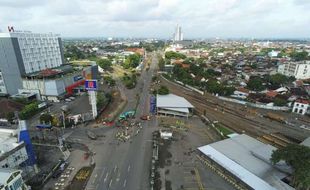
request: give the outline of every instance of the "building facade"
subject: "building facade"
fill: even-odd
[[[279,65],[278,69],[278,73],[280,73],[287,76],[293,76],[297,79],[306,79],[310,78],[310,61],[301,61],[299,62],[289,62],[285,64]]]
[[[183,37],[182,28],[178,25],[177,24],[176,28],[173,38],[173,39],[175,42],[182,41],[183,41]]]
[[[22,172],[21,170],[8,170],[0,169],[0,190],[27,190],[31,189],[30,187],[25,184],[21,176]]]
[[[40,34],[28,32],[11,32],[7,33],[0,33],[0,74],[1,77],[0,82],[0,93],[3,94],[10,94],[10,95],[18,93],[18,89],[22,89],[22,77],[28,74],[44,70],[50,68],[58,67],[64,63],[63,50],[61,38],[57,35],[53,34]]]
[[[304,115],[308,112],[310,102],[306,100],[303,100],[299,99],[295,101],[293,107],[292,112],[295,113],[301,114]]]

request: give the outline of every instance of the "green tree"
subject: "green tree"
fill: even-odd
[[[105,70],[110,68],[112,65],[111,60],[107,59],[99,59],[98,61],[97,59],[97,64],[103,69]]]
[[[296,189],[303,190],[309,189],[310,185],[310,148],[302,145],[290,144],[284,148],[275,150],[272,154],[270,159],[273,164],[275,164],[282,160],[284,160],[288,165],[292,166],[293,170],[293,179],[292,184]]]
[[[139,65],[141,58],[141,56],[139,54],[135,53],[136,54],[132,54],[127,57],[123,65],[124,68],[127,69],[131,68],[135,68]]]
[[[261,79],[257,77],[251,77],[248,83],[247,82],[247,86],[250,90],[259,91],[260,91],[264,89],[264,87],[262,83],[263,83],[262,79]]]
[[[291,81],[289,79],[287,76],[277,73],[279,74],[271,75],[270,78],[270,82],[274,85],[281,85],[286,84]]]
[[[97,94],[97,98],[96,96],[97,100],[97,106],[99,109],[103,107],[101,106],[104,106],[106,102],[106,98],[104,94],[105,93],[99,92]]]
[[[171,51],[167,51],[165,54],[165,58],[168,59],[185,59],[186,57],[187,56],[181,53]]]
[[[287,100],[282,98],[276,97],[274,100],[274,105],[277,106],[286,106],[287,104]]]
[[[31,103],[27,105],[23,108],[19,114],[20,119],[28,119],[38,112],[39,111],[38,104],[40,103],[36,102],[32,102],[34,103]]]
[[[161,85],[159,89],[158,90],[158,94],[162,95],[166,95],[169,94],[169,89],[165,86]]]
[[[206,88],[208,92],[212,93],[216,93],[221,94],[223,90],[223,88],[221,84],[216,80],[212,79],[210,79],[206,84]]]
[[[48,124],[52,122],[53,120],[53,119],[52,115],[48,114],[49,113],[45,113],[41,115],[40,118],[40,122],[42,122]]]
[[[308,52],[304,51],[300,52],[294,51],[290,54],[290,57],[297,61],[307,60],[309,59],[309,55]]]

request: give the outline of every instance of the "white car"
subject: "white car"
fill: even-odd
[[[69,98],[66,98],[65,100],[66,102],[70,102],[73,101]]]
[[[73,97],[69,97],[69,99],[74,100],[75,100],[75,97],[71,96]]]

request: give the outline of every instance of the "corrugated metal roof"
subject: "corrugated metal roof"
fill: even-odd
[[[157,95],[157,107],[170,108],[194,108],[194,106],[184,98],[173,94],[170,94],[166,95]]]

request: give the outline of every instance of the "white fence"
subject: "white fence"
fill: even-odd
[[[240,100],[219,96],[218,98],[222,100],[228,101],[244,105],[247,105],[253,107],[272,110],[285,111],[287,111],[291,108],[287,107],[271,106],[264,104],[260,104],[252,103]]]

